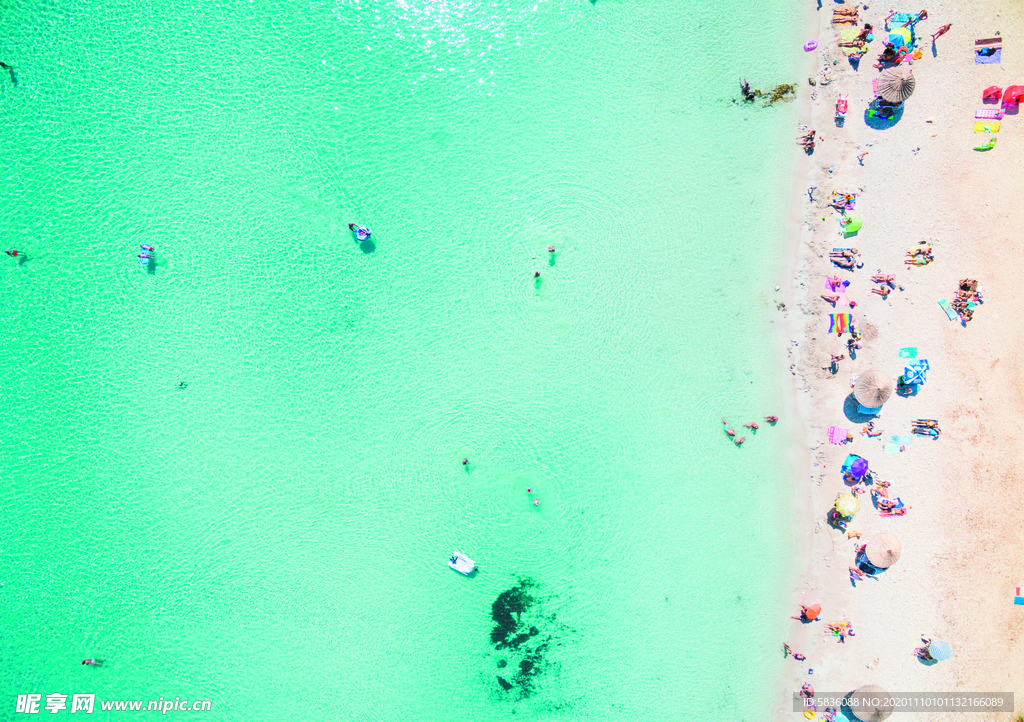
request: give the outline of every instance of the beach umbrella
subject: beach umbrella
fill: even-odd
[[[836,510],[842,515],[846,517],[853,517],[860,509],[860,502],[858,497],[853,494],[845,494],[837,497],[835,504]]]
[[[949,644],[944,641],[939,640],[930,643],[927,648],[928,654],[932,659],[940,661],[950,658],[952,654],[952,650]]]
[[[883,689],[874,685],[866,685],[853,692],[848,701],[848,706],[855,716],[863,722],[881,722],[892,714],[894,707],[891,695]]]
[[[889,68],[882,72],[878,80],[878,96],[890,103],[901,104],[913,94],[916,82],[909,67],[902,64],[893,68]]]
[[[854,397],[862,406],[873,409],[881,407],[890,396],[893,390],[893,382],[891,378],[880,371],[871,369],[859,376],[854,387]]]
[[[806,608],[803,615],[806,620],[813,620],[817,618],[821,611],[821,607],[817,603]]]
[[[863,477],[869,471],[869,464],[868,460],[862,457],[858,457],[853,462],[851,466],[851,474],[857,478]]]
[[[901,551],[901,543],[895,535],[886,532],[875,535],[867,544],[865,552],[869,562],[878,569],[885,569],[890,567],[899,559]]]

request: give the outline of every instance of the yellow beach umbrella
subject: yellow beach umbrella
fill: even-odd
[[[846,517],[853,517],[860,509],[860,502],[858,497],[852,493],[838,496],[835,502],[835,508],[840,514]]]

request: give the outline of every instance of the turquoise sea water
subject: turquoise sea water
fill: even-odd
[[[12,718],[18,694],[93,693],[105,700],[209,699],[208,720],[763,720],[771,700],[788,591],[786,419],[735,449],[720,430],[723,413],[736,425],[778,411],[781,392],[772,339],[794,109],[737,106],[736,79],[744,74],[757,86],[796,81],[799,17],[793,0],[755,2],[339,3],[127,3],[95,0],[79,3],[8,2],[0,10],[0,58],[15,68],[17,86],[0,75],[2,244],[28,254],[24,263],[1,256],[2,362],[0,719]],[[519,647],[495,649],[493,605],[508,590],[524,590]],[[453,548],[475,558],[481,571],[466,579],[444,566]],[[374,243],[359,245],[345,227],[352,220],[371,226]],[[135,262],[140,242],[157,246],[159,261],[148,269]],[[103,670],[78,665],[87,656],[106,659]]]

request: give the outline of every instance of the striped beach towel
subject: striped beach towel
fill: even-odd
[[[976,110],[975,118],[978,119],[1001,120],[1004,114],[1003,109],[992,109],[984,108]]]
[[[829,314],[830,322],[828,333],[836,333],[841,334],[851,331],[853,322],[852,314],[848,313],[838,313],[834,314]]]

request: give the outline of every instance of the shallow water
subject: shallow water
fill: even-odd
[[[3,59],[17,69],[18,86],[0,83],[3,243],[28,253],[22,265],[4,257],[0,278],[5,317],[0,541],[4,605],[0,705],[14,705],[17,694],[94,692],[101,699],[210,699],[208,719],[575,720],[763,719],[776,673],[791,539],[781,520],[790,498],[784,422],[733,448],[720,429],[723,413],[736,424],[778,411],[780,394],[771,338],[794,110],[734,104],[739,75],[762,87],[796,80],[795,2],[717,4],[590,2],[523,5],[324,3],[140,4],[98,1],[70,6],[19,1],[3,10]],[[516,648],[495,649],[493,603],[523,582],[530,598],[512,635],[528,635]],[[472,556],[481,570],[467,580],[444,566],[453,548]],[[357,244],[345,226],[355,220],[373,228],[373,244]],[[136,264],[139,243],[157,246],[156,264]],[[78,665],[87,656],[107,659],[103,670]]]

